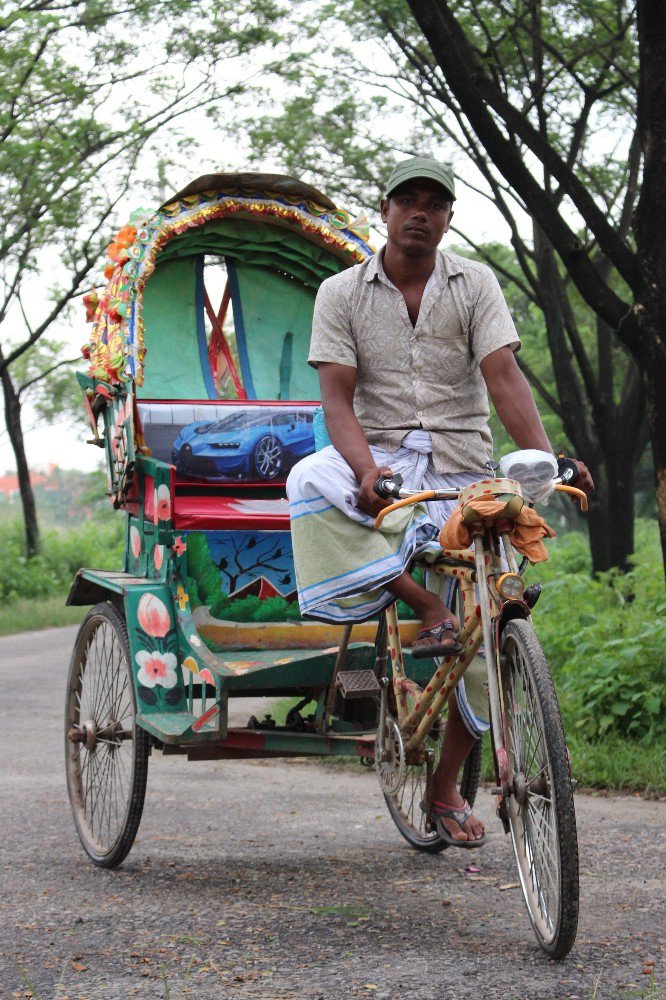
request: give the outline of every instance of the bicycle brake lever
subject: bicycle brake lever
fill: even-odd
[[[374,484],[374,491],[380,496],[385,499],[391,498],[400,499],[400,494],[399,492],[403,485],[403,478],[399,473],[390,477],[379,477]]]

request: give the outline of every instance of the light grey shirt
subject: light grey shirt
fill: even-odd
[[[384,274],[381,251],[365,261],[323,281],[315,303],[309,363],[332,362],[357,368],[354,410],[369,443],[389,451],[397,451],[407,431],[421,427],[431,432],[433,465],[438,474],[481,470],[492,455],[488,395],[479,364],[486,356],[505,345],[517,350],[521,344],[497,279],[486,265],[438,250],[434,271],[425,289],[415,327],[411,324],[403,295]]]

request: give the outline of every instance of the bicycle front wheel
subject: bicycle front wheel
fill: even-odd
[[[570,951],[576,936],[579,901],[578,856],[575,815],[567,749],[555,691],[547,661],[531,623],[514,619],[504,629],[500,646],[501,678],[506,717],[505,737],[509,763],[509,795],[506,802],[509,824],[523,892],[529,916],[539,944],[550,957],[560,959]]]

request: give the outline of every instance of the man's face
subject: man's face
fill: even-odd
[[[381,219],[387,225],[388,241],[410,256],[428,255],[437,248],[443,236],[448,231],[453,214],[452,204],[445,189],[434,181],[424,178],[420,178],[406,182],[391,193],[390,198],[381,201]]]

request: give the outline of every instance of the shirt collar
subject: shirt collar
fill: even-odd
[[[463,273],[463,263],[462,258],[440,250],[436,254],[434,274],[436,284],[441,285],[449,278]],[[367,283],[376,279],[393,287],[386,275],[383,266],[383,259],[384,247],[377,251],[368,261],[364,279]]]

